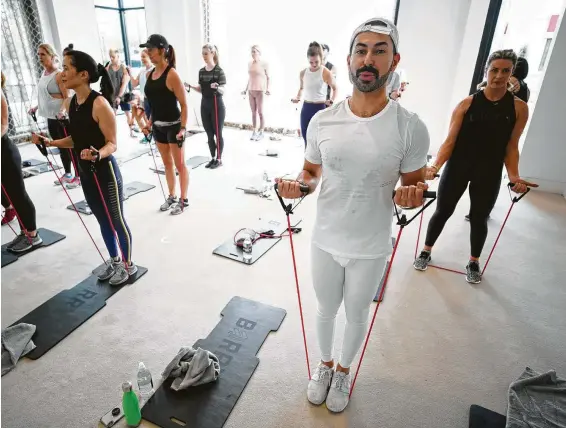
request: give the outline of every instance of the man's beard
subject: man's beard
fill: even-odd
[[[385,85],[388,79],[391,72],[390,69],[387,73],[380,77],[378,71],[374,68],[369,66],[365,66],[354,72],[350,69],[350,80],[360,92],[366,93],[371,92],[378,90]],[[368,72],[375,75],[375,79],[370,82],[365,82],[358,77],[364,72]]]

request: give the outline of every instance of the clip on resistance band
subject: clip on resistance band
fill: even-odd
[[[48,153],[47,148],[44,141],[48,138],[38,134],[38,136],[44,140],[36,145],[36,146],[41,153],[45,157],[47,161],[60,183],[67,197],[71,203],[78,217],[90,238],[97,251],[104,263],[107,263],[100,250],[83,220],[80,215],[76,207],[67,190],[63,184],[62,179],[57,173],[48,157]],[[33,113],[32,117],[36,116]]]
[[[511,196],[511,189],[514,185],[514,183],[508,182],[507,187],[511,201],[511,204],[501,227],[498,233],[497,237],[493,246],[490,252],[486,262],[482,270],[481,275],[483,275],[488,265],[496,247],[506,223],[515,204],[523,198],[530,192],[531,188],[528,187],[526,191],[519,196]],[[465,275],[466,272],[456,270],[443,267],[436,265],[430,264],[427,266],[459,274]],[[415,260],[416,258],[421,233],[422,221],[422,216],[421,214],[420,224],[418,233],[417,238],[417,242],[415,250]]]
[[[290,215],[293,214],[293,210],[300,204],[309,191],[309,187],[305,185],[301,184],[300,189],[303,195],[299,201],[294,207],[290,204],[286,205],[278,190],[278,183],[274,183],[274,191],[275,191],[287,218],[288,232],[289,234],[292,257],[296,286],[301,322],[302,331],[304,342],[304,347],[305,351],[307,368],[309,379],[311,378],[310,365],[306,337],[300,292],[295,255],[293,241],[293,236],[290,218]]]
[[[152,156],[154,162],[155,168],[155,170],[158,176],[158,180],[161,188],[164,199],[165,200],[167,200],[167,197],[165,193],[161,179],[159,176],[158,169],[153,148],[151,147],[151,143],[153,139],[153,132],[149,132],[146,136],[147,141],[150,148],[150,153]]]
[[[399,229],[393,250],[390,262],[383,280],[383,285],[379,294],[376,304],[372,319],[364,344],[360,358],[352,384],[350,392],[350,396],[352,395],[354,388],[362,363],[369,340],[374,324],[378,310],[382,301],[390,271],[395,257],[402,233],[403,229],[436,200],[437,193],[433,191],[423,191],[423,199],[431,199],[426,202],[416,214],[408,220],[404,212],[400,217],[396,204],[394,204],[395,213],[398,220],[396,225],[399,225]],[[396,191],[393,191],[393,199],[395,196]]]
[[[397,223],[400,227],[393,251],[390,265],[387,274],[388,275],[392,263],[398,246],[403,228],[409,224],[436,199],[436,192],[424,191],[423,197],[431,200],[426,203],[411,219],[407,220],[405,213],[401,217],[395,205],[395,210],[398,221]],[[291,237],[290,241],[293,264],[295,276],[296,288],[298,299],[304,343],[309,380],[311,376],[310,371],[310,366],[304,326],[304,322],[298,277],[293,242]],[[377,303],[367,335],[350,391],[350,397],[353,392],[355,384],[363,359],[375,320],[376,316],[385,287],[387,279],[386,275],[381,294],[380,299]],[[279,193],[277,182],[273,187],[287,216],[289,229],[291,228],[289,216],[293,211],[302,201],[308,193],[309,189],[306,185],[301,185],[300,190],[304,195],[298,203],[294,206],[285,203]],[[392,195],[395,196],[395,190]]]

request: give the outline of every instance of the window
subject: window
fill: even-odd
[[[147,31],[145,17],[144,0],[95,0],[96,17],[99,28],[100,45],[102,52],[102,57],[109,61],[109,56],[108,52],[110,48],[117,49],[125,63],[135,69],[140,67],[140,51],[139,44],[146,40],[147,36]]]
[[[541,58],[538,70],[543,72],[546,61],[549,50],[552,40],[552,38],[547,38],[545,42],[545,44]]]

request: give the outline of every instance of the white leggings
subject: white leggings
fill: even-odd
[[[346,324],[341,355],[339,361],[340,366],[349,369],[367,334],[369,309],[378,288],[386,263],[386,256],[376,259],[350,259],[334,256],[320,249],[312,244],[312,274],[314,287],[318,302],[317,321],[317,332],[322,361],[328,362],[333,359],[333,346],[336,315],[341,304],[344,300],[346,319]]]

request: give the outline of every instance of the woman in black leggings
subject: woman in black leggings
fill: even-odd
[[[10,140],[7,134],[8,128],[8,105],[3,90],[1,93],[1,148],[2,186],[2,204],[10,206],[10,203],[15,211],[19,216],[21,232],[13,241],[8,244],[7,249],[15,253],[20,253],[26,251],[35,246],[40,245],[43,241],[37,232],[36,221],[36,212],[35,207],[26,190],[23,179],[21,157],[18,149]],[[3,72],[1,78],[2,90],[4,89],[5,79]]]
[[[193,86],[185,83],[186,87],[202,93],[201,110],[202,122],[208,137],[208,143],[212,159],[205,167],[212,169],[222,166],[222,155],[224,144],[222,133],[226,112],[225,106],[223,102],[223,95],[225,90],[226,78],[224,71],[219,65],[218,50],[216,46],[211,44],[205,44],[202,49],[202,55],[206,65],[199,72],[199,85]]]
[[[476,284],[482,281],[479,260],[488,232],[487,219],[497,199],[501,184],[503,164],[505,166],[514,192],[523,193],[530,187],[537,187],[537,185],[521,179],[519,173],[519,154],[518,143],[528,118],[528,105],[508,91],[509,80],[517,61],[517,55],[511,50],[502,50],[491,53],[487,65],[487,86],[460,102],[453,113],[448,137],[440,148],[434,165],[427,169],[427,179],[432,179],[446,161],[447,163],[439,184],[436,210],[429,223],[424,248],[414,263],[415,269],[425,271],[431,259],[431,251],[446,222],[452,215],[458,202],[469,184],[470,202],[470,227],[471,256],[466,269],[466,281]]]
[[[51,45],[45,43],[38,46],[38,58],[44,69],[37,86],[38,90],[38,106],[31,108],[30,113],[37,113],[38,115],[47,119],[49,134],[52,139],[61,139],[65,137],[66,131],[68,124],[68,120],[59,120],[58,117],[62,111],[63,102],[68,96],[67,90],[61,81],[61,70],[59,67],[59,59],[54,49]],[[77,164],[77,159],[73,157],[72,150],[66,149],[62,149],[60,154],[65,173],[61,178],[54,181],[55,185],[65,185],[68,189],[73,189],[80,186],[80,181],[77,170],[74,177],[70,167]],[[64,51],[70,50],[68,46]]]
[[[51,141],[34,134],[33,141],[36,145],[42,140],[48,146],[63,148],[72,148],[79,159],[79,169],[82,186],[86,201],[91,209],[99,224],[102,236],[111,258],[106,264],[106,269],[97,275],[100,280],[109,280],[110,285],[121,285],[137,272],[137,267],[132,261],[132,235],[125,219],[123,203],[123,182],[119,167],[113,155],[117,148],[115,115],[110,103],[113,93],[113,87],[106,68],[84,52],[72,50],[65,54],[62,76],[63,81],[67,88],[75,91],[75,95],[65,102],[69,116],[69,137]],[[100,80],[100,93],[93,91],[89,85]]]

